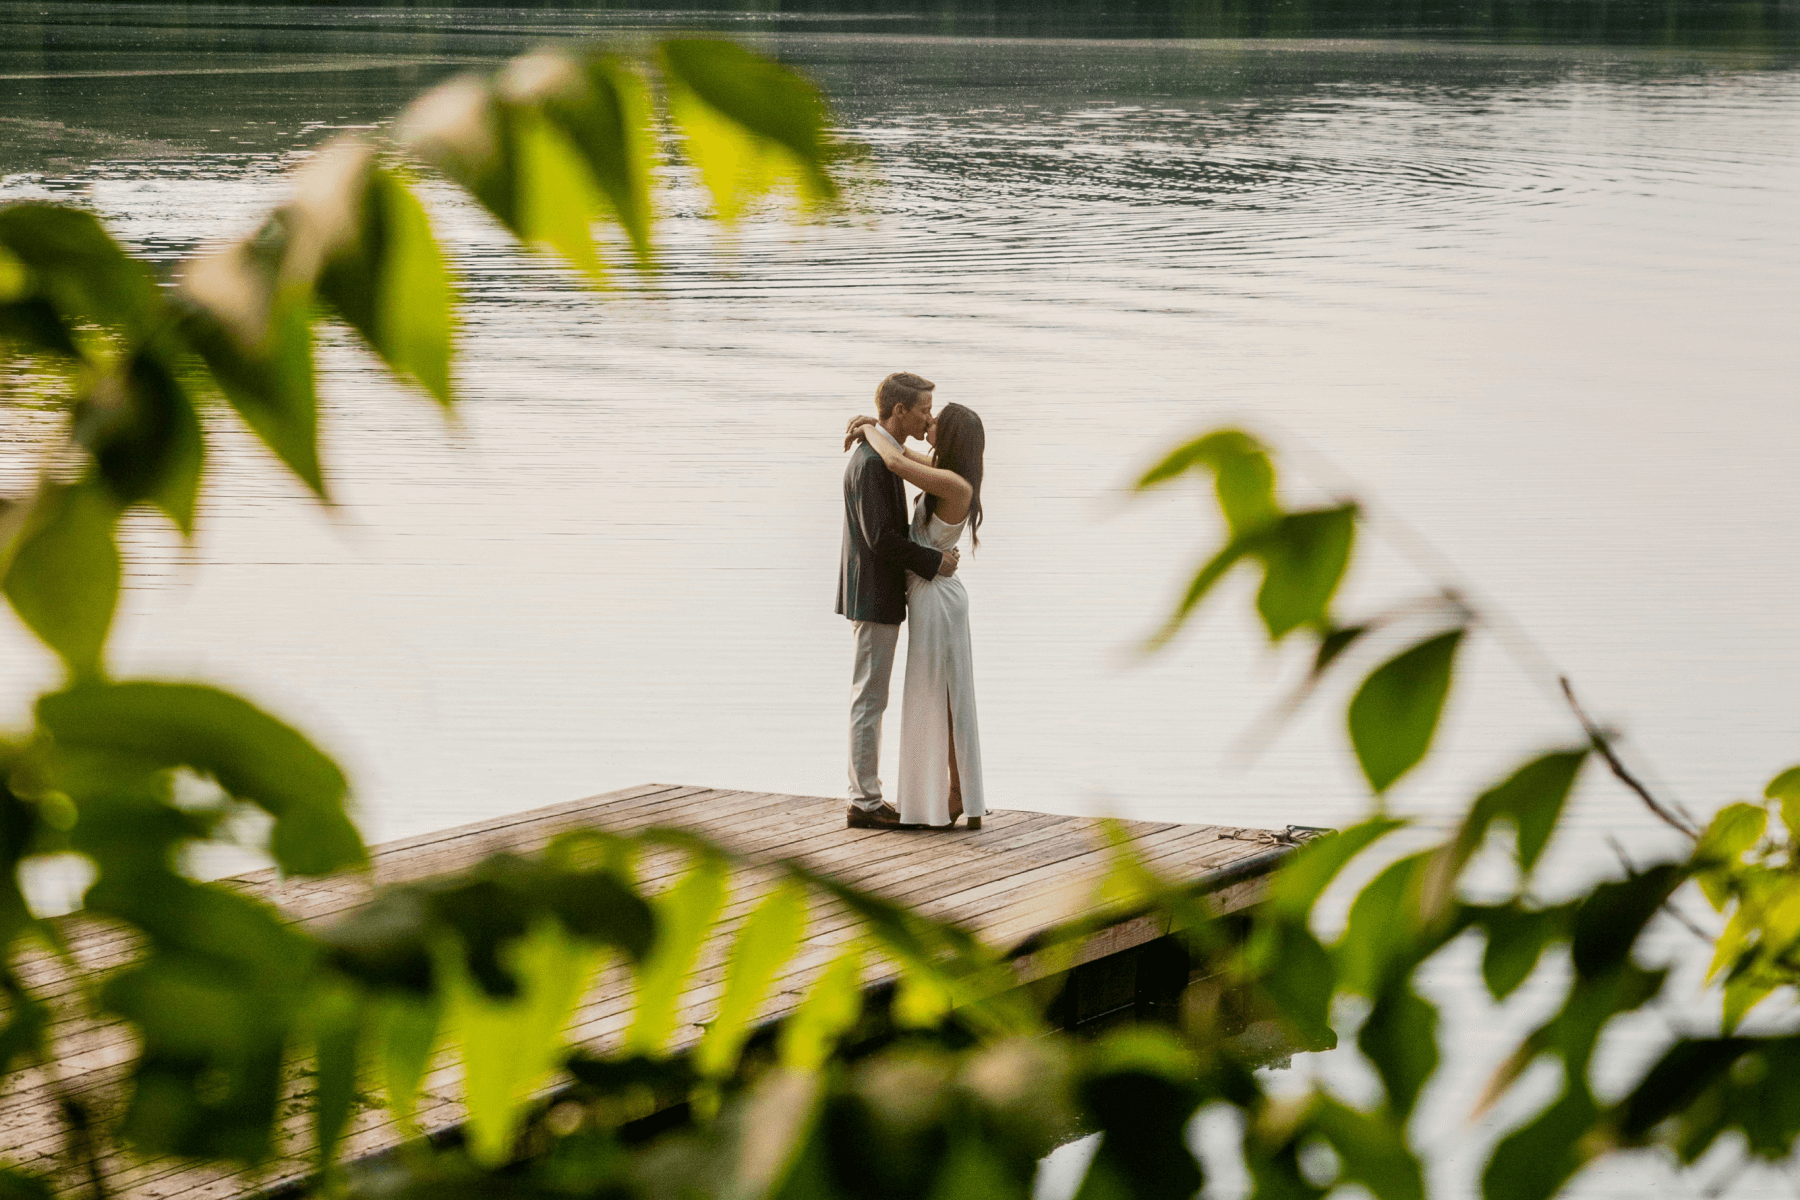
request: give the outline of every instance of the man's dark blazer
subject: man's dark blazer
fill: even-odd
[[[887,468],[880,455],[865,442],[859,441],[852,453],[844,475],[845,518],[836,611],[853,621],[902,624],[906,614],[906,570],[928,579],[934,578],[944,560],[941,552],[910,540],[901,479]]]

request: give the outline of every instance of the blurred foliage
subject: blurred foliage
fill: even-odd
[[[1191,1197],[1210,1177],[1188,1134],[1203,1109],[1235,1113],[1239,1161],[1258,1200],[1317,1197],[1356,1187],[1383,1200],[1416,1200],[1428,1190],[1412,1127],[1443,1059],[1419,972],[1453,940],[1479,939],[1484,982],[1499,1002],[1530,981],[1561,1000],[1490,1081],[1490,1104],[1542,1059],[1561,1087],[1495,1146],[1481,1183],[1488,1200],[1547,1198],[1597,1156],[1646,1147],[1691,1163],[1730,1133],[1749,1157],[1785,1159],[1800,1131],[1800,1035],[1790,1029],[1800,927],[1800,767],[1700,828],[1646,790],[1570,696],[1581,737],[1501,772],[1440,844],[1375,860],[1399,828],[1384,799],[1430,756],[1466,642],[1493,624],[1461,595],[1439,592],[1348,620],[1337,609],[1367,512],[1356,502],[1287,508],[1271,449],[1241,430],[1216,431],[1177,448],[1142,477],[1146,489],[1198,475],[1212,482],[1224,533],[1153,643],[1166,643],[1235,570],[1259,574],[1254,608],[1271,643],[1309,645],[1301,700],[1331,673],[1366,671],[1346,708],[1349,745],[1374,797],[1367,821],[1294,847],[1254,911],[1222,920],[1191,882],[1159,879],[1115,829],[1113,866],[1088,917],[1035,939],[1033,960],[1068,968],[1092,935],[1130,916],[1156,914],[1180,953],[1185,985],[1169,1020],[1077,1039],[1054,1031],[1057,972],[1036,984],[972,934],[794,863],[753,864],[688,832],[569,832],[533,856],[497,855],[457,874],[387,888],[332,927],[298,927],[261,899],[189,875],[189,851],[260,816],[261,847],[287,876],[366,869],[342,771],[301,733],[243,699],[199,684],[111,678],[105,652],[124,567],[115,531],[125,510],[147,505],[192,536],[207,462],[207,406],[222,400],[312,493],[326,501],[312,346],[318,320],[338,320],[437,405],[454,408],[455,285],[412,182],[421,162],[462,190],[524,243],[560,256],[591,279],[655,263],[651,174],[663,112],[725,219],[776,189],[816,206],[835,195],[827,110],[814,88],[775,62],[721,42],[666,41],[642,53],[543,51],[428,93],[397,126],[408,161],[353,139],[323,148],[260,229],[161,282],[84,211],[36,203],[0,208],[0,328],[10,352],[58,363],[68,427],[34,494],[0,510],[0,583],[16,614],[65,663],[67,680],[35,702],[32,727],[0,745],[0,1072],[27,1070],[65,1119],[67,1170],[53,1178],[0,1169],[0,1196],[106,1192],[102,1147],[254,1167],[291,1152],[283,1105],[295,1097],[310,1119],[311,1191],[331,1195],[706,1198],[1029,1196],[1041,1156],[1080,1132],[1099,1135],[1078,1200]],[[1656,999],[1668,979],[1646,938],[1696,894],[1725,921],[1713,944],[1720,1015],[1613,1094],[1596,1090],[1590,1065],[1611,1021]],[[1533,882],[1585,765],[1597,757],[1683,836],[1686,853],[1546,901]],[[34,917],[19,880],[34,859],[73,853],[93,868],[85,910],[134,931],[138,952],[97,978],[85,978],[56,921]],[[136,1045],[116,1113],[59,1090],[55,1018],[70,1007],[127,1023]],[[1272,1087],[1246,1013],[1300,1050],[1352,1042],[1381,1085],[1372,1100]],[[631,1024],[604,1044],[568,1044],[571,1014],[597,979],[625,980],[634,1002]],[[340,1151],[359,1121],[386,1119],[412,1138],[398,1155],[346,1170]],[[710,990],[691,987],[741,877],[761,880]],[[419,1116],[420,1097],[448,1055],[465,1121],[452,1136]],[[1320,898],[1348,869],[1365,878],[1334,937],[1318,915]],[[1773,1033],[1739,1033],[1745,1015],[1777,992],[1787,1004]],[[26,981],[43,960],[60,961],[78,985],[53,995]],[[591,235],[596,219],[620,226],[630,261],[614,264]],[[1477,893],[1465,880],[1478,863],[1506,879]],[[807,939],[829,912],[831,940]]]
[[[1553,680],[1567,699],[1580,741],[1527,760],[1470,804],[1450,840],[1389,862],[1352,900],[1344,933],[1329,953],[1318,950],[1303,920],[1288,933],[1274,932],[1292,909],[1286,891],[1327,861],[1334,866],[1401,824],[1385,814],[1383,797],[1427,757],[1451,693],[1459,651],[1472,634],[1517,637],[1451,586],[1347,620],[1334,611],[1338,583],[1347,575],[1350,533],[1309,544],[1289,532],[1295,517],[1366,511],[1353,503],[1291,512],[1278,505],[1271,449],[1242,430],[1217,430],[1176,448],[1137,481],[1142,491],[1194,473],[1210,480],[1225,528],[1226,544],[1200,564],[1185,596],[1152,644],[1167,642],[1229,571],[1248,561],[1264,573],[1257,604],[1272,643],[1294,633],[1311,640],[1310,669],[1282,713],[1288,716],[1333,671],[1365,670],[1345,710],[1350,749],[1375,796],[1371,821],[1306,848],[1283,870],[1253,925],[1246,953],[1315,964],[1287,969],[1302,982],[1283,985],[1278,968],[1268,975],[1288,1012],[1313,1026],[1339,1011],[1335,998],[1351,994],[1367,1001],[1356,1044],[1384,1085],[1385,1104],[1361,1116],[1367,1137],[1394,1149],[1382,1181],[1358,1180],[1379,1197],[1421,1194],[1406,1122],[1438,1066],[1437,1010],[1414,990],[1415,973],[1444,946],[1465,934],[1484,940],[1483,979],[1498,1003],[1536,974],[1563,993],[1558,1011],[1524,1039],[1491,1079],[1476,1114],[1498,1101],[1535,1062],[1548,1057],[1561,1070],[1561,1092],[1496,1145],[1481,1179],[1487,1200],[1533,1200],[1554,1195],[1589,1162],[1611,1151],[1655,1146],[1681,1164],[1692,1164],[1728,1130],[1740,1131],[1750,1157],[1786,1160],[1800,1131],[1800,1076],[1778,1076],[1793,1043],[1793,1005],[1800,969],[1800,766],[1775,776],[1760,803],[1730,804],[1704,829],[1651,791],[1621,760],[1613,734],[1591,722],[1565,678]],[[1640,868],[1620,857],[1621,877],[1599,880],[1555,904],[1539,899],[1532,880],[1586,762],[1596,757],[1683,840],[1685,856]],[[1589,1065],[1608,1024],[1659,996],[1670,972],[1645,964],[1668,957],[1648,940],[1665,917],[1713,945],[1709,979],[1719,986],[1719,1037],[1677,1038],[1629,1090],[1609,1099],[1595,1093]],[[1494,845],[1510,849],[1510,896],[1466,899],[1462,879],[1502,828],[1511,834]],[[1730,1036],[1752,1007],[1778,991],[1788,1001],[1775,1036]],[[1727,919],[1721,932],[1709,935],[1682,911],[1697,894]],[[1296,1192],[1262,1185],[1256,1195],[1323,1195],[1318,1179]],[[1567,955],[1568,977],[1557,984],[1550,954]],[[1297,622],[1270,620],[1270,610],[1307,614]],[[1355,1160],[1333,1144],[1345,1172]],[[1321,1092],[1317,1105],[1342,1104]]]

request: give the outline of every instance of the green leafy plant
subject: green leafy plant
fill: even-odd
[[[1256,603],[1272,642],[1296,633],[1313,641],[1312,664],[1296,701],[1356,657],[1346,652],[1424,624],[1411,641],[1369,670],[1346,707],[1349,743],[1377,804],[1371,821],[1305,851],[1282,874],[1254,923],[1245,957],[1297,1025],[1316,1031],[1339,995],[1360,996],[1369,1006],[1356,1042],[1384,1084],[1386,1104],[1353,1118],[1393,1153],[1379,1180],[1362,1173],[1355,1179],[1382,1197],[1416,1195],[1418,1175],[1407,1146],[1406,1121],[1438,1062],[1435,1009],[1412,989],[1416,970],[1450,941],[1467,934],[1484,938],[1483,977],[1495,1001],[1503,1001],[1540,968],[1548,951],[1565,949],[1573,967],[1559,1011],[1525,1039],[1491,1080],[1483,1106],[1491,1103],[1543,1056],[1560,1062],[1561,1094],[1497,1145],[1482,1175],[1489,1200],[1552,1196],[1589,1161],[1610,1151],[1656,1145],[1691,1164],[1729,1128],[1745,1132],[1749,1154],[1776,1161],[1789,1154],[1800,1127],[1800,1091],[1772,1075],[1793,1037],[1729,1037],[1749,1009],[1779,990],[1787,997],[1791,1025],[1800,927],[1800,872],[1792,830],[1800,827],[1800,767],[1772,779],[1761,804],[1728,805],[1704,829],[1653,793],[1620,759],[1614,736],[1587,717],[1566,677],[1556,681],[1568,703],[1577,740],[1527,761],[1473,801],[1448,842],[1392,861],[1356,895],[1339,942],[1323,953],[1285,895],[1292,881],[1332,870],[1401,824],[1381,812],[1382,796],[1428,755],[1452,687],[1458,652],[1471,634],[1506,626],[1448,585],[1348,621],[1334,611],[1335,593],[1350,561],[1353,530],[1311,540],[1294,535],[1295,521],[1339,513],[1362,520],[1358,504],[1289,512],[1278,502],[1272,451],[1243,430],[1220,430],[1178,447],[1140,478],[1143,491],[1189,474],[1209,475],[1227,531],[1226,545],[1204,562],[1155,644],[1167,641],[1229,569],[1250,560],[1264,572]],[[1651,923],[1667,912],[1715,945],[1710,975],[1720,986],[1722,1039],[1674,1039],[1664,1056],[1622,1099],[1597,1097],[1588,1068],[1609,1022],[1646,1004],[1664,988],[1667,972],[1640,965]],[[1583,766],[1596,757],[1658,817],[1689,840],[1689,856],[1600,879],[1572,900],[1548,906],[1534,898],[1533,875]],[[1496,830],[1510,827],[1513,895],[1498,904],[1463,900],[1458,881]],[[1680,915],[1695,890],[1730,921],[1715,939]],[[1334,1142],[1345,1183],[1361,1168]],[[1321,1091],[1317,1111],[1338,1113],[1341,1102]],[[1767,835],[1777,816],[1789,833]]]
[[[0,207],[0,349],[32,364],[67,417],[65,442],[49,448],[36,492],[0,507],[0,587],[17,615],[65,664],[67,684],[37,700],[34,729],[0,745],[0,986],[7,998],[0,1065],[52,1064],[50,1006],[26,985],[20,957],[31,944],[60,957],[94,1012],[130,1022],[142,1044],[113,1136],[144,1152],[259,1163],[271,1155],[284,1072],[296,1045],[315,1047],[319,1162],[328,1169],[350,1110],[360,1043],[376,1036],[396,1110],[407,1113],[438,1024],[456,1027],[465,1047],[474,1146],[483,1161],[504,1154],[514,1111],[559,1064],[561,1022],[603,951],[644,961],[642,1029],[666,1029],[687,963],[645,956],[654,927],[669,947],[706,932],[712,910],[678,908],[684,889],[657,898],[657,926],[627,876],[489,865],[488,886],[521,889],[541,911],[517,931],[457,927],[429,945],[431,987],[403,1002],[375,1003],[385,988],[346,971],[337,943],[322,943],[248,895],[193,879],[179,865],[188,846],[225,836],[242,809],[265,813],[263,849],[290,876],[361,869],[368,855],[348,814],[346,777],[307,737],[242,698],[198,684],[110,678],[105,650],[127,563],[115,532],[125,511],[147,505],[193,536],[216,409],[229,408],[320,501],[331,495],[321,456],[313,332],[322,319],[345,325],[394,372],[448,411],[454,407],[455,284],[414,181],[423,169],[451,181],[528,246],[558,255],[598,283],[612,266],[655,269],[651,172],[670,130],[727,220],[782,189],[810,209],[836,198],[826,106],[813,85],[778,63],[729,43],[673,39],[635,50],[541,50],[489,76],[462,76],[421,97],[401,118],[391,147],[352,137],[325,145],[295,177],[293,197],[247,236],[160,277],[80,208],[30,202]],[[53,923],[33,917],[18,878],[27,859],[70,852],[93,866],[84,912],[125,923],[143,937],[143,954],[101,979],[87,980]],[[753,1006],[781,941],[773,933],[736,982],[735,1009]],[[631,250],[626,264],[610,264],[591,233],[597,218],[616,222]],[[529,1003],[521,1010],[494,939],[511,934]],[[706,1059],[712,1076],[728,1072],[743,1035],[721,1033]],[[84,1102],[64,1095],[61,1105],[90,1151],[96,1134]],[[573,916],[572,896],[613,915]],[[455,890],[431,892],[439,919]],[[757,929],[787,928],[778,911]]]

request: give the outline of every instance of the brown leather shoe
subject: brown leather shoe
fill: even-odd
[[[863,810],[852,804],[847,806],[847,827],[854,829],[901,829],[907,827],[902,825],[898,811],[890,805],[883,803],[873,810]]]

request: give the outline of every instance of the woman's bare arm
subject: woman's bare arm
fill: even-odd
[[[888,469],[901,478],[926,492],[951,502],[953,508],[965,510],[972,497],[972,489],[967,481],[956,473],[930,465],[928,460],[920,461],[918,456],[909,454],[893,445],[888,439],[868,437],[867,427],[859,427],[855,434],[864,439],[882,458]]]
[[[848,425],[845,438],[844,448],[847,452],[858,439],[858,430],[867,425],[873,425],[878,423],[875,418],[863,414],[852,418]],[[928,466],[934,465],[933,456],[902,446],[902,452],[913,461]]]

